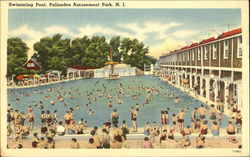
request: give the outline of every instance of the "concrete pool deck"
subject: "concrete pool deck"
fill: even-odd
[[[238,139],[238,141],[234,143],[230,142],[228,139],[222,138],[224,139],[206,139],[205,148],[203,149],[221,149],[225,148],[230,149],[230,148],[237,149],[242,143],[242,139]],[[174,140],[165,140],[167,141],[163,141],[161,144],[158,142],[153,143],[153,148],[156,149],[180,149],[180,146],[178,142]],[[55,141],[55,149],[70,149],[71,141],[71,139],[59,139]],[[127,148],[132,149],[142,149],[143,142],[144,140],[143,139],[139,139],[135,140],[128,139],[126,142],[127,144]],[[27,149],[32,149],[30,139],[25,139],[20,142],[26,150]],[[78,143],[79,143],[81,149],[84,149],[88,143],[88,140],[82,139],[78,139]],[[186,147],[186,149],[195,149],[196,145],[196,139],[194,138],[190,138],[191,144],[190,146]],[[15,148],[16,144],[15,142],[9,141],[8,142],[8,147],[11,149]]]

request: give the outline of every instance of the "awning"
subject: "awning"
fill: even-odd
[[[41,76],[36,74],[32,76],[34,77],[32,78],[40,78]]]
[[[23,79],[23,75],[18,75],[17,78],[17,80],[22,80]]]

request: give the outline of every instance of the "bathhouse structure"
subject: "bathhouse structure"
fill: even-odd
[[[160,56],[160,61],[161,73],[164,77],[168,76],[169,80],[176,84],[189,88],[196,91],[200,95],[204,97],[213,101],[220,100],[222,103],[227,104],[231,102],[237,103],[239,108],[243,107],[242,106],[242,38],[242,29],[238,28],[227,32],[225,32],[216,37],[212,37],[190,45],[181,48],[168,53],[164,55]]]

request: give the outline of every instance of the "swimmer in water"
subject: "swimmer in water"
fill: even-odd
[[[52,100],[50,101],[51,105],[54,105],[56,103],[54,102],[56,101]]]
[[[33,106],[37,106],[37,104],[34,100],[32,104]]]
[[[138,103],[136,103],[135,107],[136,111],[139,111],[139,107],[140,107]]]
[[[79,110],[80,108],[80,106],[78,104],[76,107],[76,110]]]
[[[177,97],[175,97],[175,103],[179,103],[179,98]]]
[[[109,101],[108,109],[109,107],[111,110],[112,106],[113,106],[111,101]]]
[[[94,111],[91,109],[89,109],[89,115],[92,116],[94,115]]]

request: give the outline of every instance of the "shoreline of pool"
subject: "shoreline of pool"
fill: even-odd
[[[210,100],[206,98],[199,95],[196,95],[194,91],[190,89],[187,89],[183,87],[176,84],[174,84],[168,81],[162,77],[157,77],[161,80],[168,83],[169,84],[174,87],[184,92],[188,95],[204,103],[205,105],[207,101],[208,106],[211,106],[209,105],[214,104],[217,109],[217,105],[216,102]],[[233,116],[232,115],[231,111],[226,107],[224,109],[224,113],[222,113],[229,117]],[[225,103],[224,105],[226,106]]]
[[[43,86],[55,84],[60,83],[72,81],[79,80],[87,79],[85,78],[77,78],[75,79],[63,80],[52,82],[40,84],[33,85],[19,86],[13,86],[15,87],[8,86],[7,89],[21,89],[30,88],[34,88]]]

